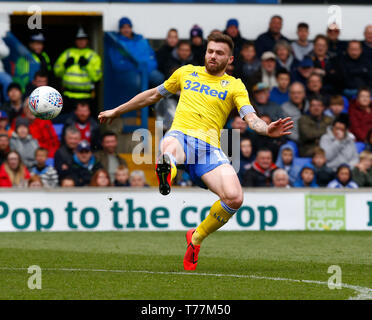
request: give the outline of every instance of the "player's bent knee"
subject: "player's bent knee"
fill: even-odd
[[[243,192],[241,191],[231,191],[227,193],[226,193],[222,200],[224,202],[231,208],[235,209],[239,209],[241,206],[243,202]]]

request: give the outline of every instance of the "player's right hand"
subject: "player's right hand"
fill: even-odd
[[[113,119],[117,117],[115,110],[116,109],[110,109],[112,110],[107,110],[100,112],[99,116],[98,114],[98,119],[101,124],[106,123],[111,124],[113,120]]]

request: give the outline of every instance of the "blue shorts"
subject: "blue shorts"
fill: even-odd
[[[231,163],[227,157],[221,149],[211,145],[204,141],[194,137],[187,135],[180,131],[173,130],[167,132],[164,137],[169,137],[169,136],[177,138],[184,150],[186,157],[186,159],[184,163],[186,171],[188,172],[190,176],[192,181],[197,185],[203,188],[207,189],[207,187],[201,179],[202,175],[212,170],[221,165],[227,163]]]

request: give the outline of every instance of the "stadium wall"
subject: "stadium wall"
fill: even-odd
[[[233,17],[240,21],[240,29],[244,38],[253,39],[267,29],[269,18],[276,13],[284,17],[283,33],[290,38],[296,38],[296,27],[298,22],[303,21],[309,23],[311,32],[309,37],[313,38],[316,34],[325,32],[328,22],[338,15],[342,30],[340,38],[346,40],[363,38],[363,31],[366,25],[371,23],[372,5],[355,5],[351,6],[345,5],[338,7],[342,10],[334,10],[335,6],[321,5],[269,5],[241,4],[200,4],[190,3],[186,4],[152,3],[97,3],[35,2],[25,2],[1,2],[0,9],[0,32],[4,33],[10,29],[9,23],[3,22],[9,14],[26,12],[34,6],[38,6],[44,14],[49,13],[98,13],[103,15],[103,31],[116,31],[119,19],[123,16],[127,16],[132,19],[135,31],[151,39],[160,39],[164,38],[168,29],[172,27],[178,28],[181,38],[188,38],[191,27],[196,23],[200,25],[206,34],[215,28],[224,29],[226,21]]]
[[[0,199],[0,231],[144,231],[186,230],[197,226],[209,212],[210,206],[218,198],[213,194],[205,190],[185,189],[178,189],[165,198],[154,189],[101,189],[83,188],[85,189],[63,189],[39,191],[35,190],[3,190]],[[372,231],[372,190],[367,189],[350,191],[322,189],[292,189],[288,190],[275,189],[245,189],[244,204],[228,223],[224,226],[223,230],[366,230]]]

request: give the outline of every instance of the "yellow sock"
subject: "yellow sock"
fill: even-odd
[[[171,180],[173,181],[175,178],[177,174],[177,168],[175,164],[174,165],[173,161],[171,161]]]
[[[218,200],[211,207],[209,215],[202,221],[193,234],[192,238],[192,242],[194,245],[198,245],[210,234],[214,232],[220,228],[229,220],[236,210],[230,208],[220,200]]]

